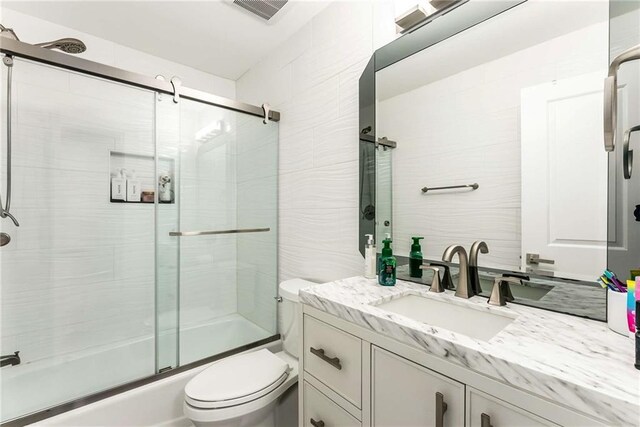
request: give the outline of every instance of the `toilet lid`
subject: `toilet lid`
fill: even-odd
[[[186,400],[192,406],[202,408],[219,408],[237,405],[254,400],[267,394],[285,381],[290,370],[288,364],[283,360],[266,349],[261,350],[223,359],[195,376],[185,387]]]

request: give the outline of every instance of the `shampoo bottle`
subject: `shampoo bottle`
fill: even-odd
[[[412,237],[413,241],[410,252],[409,257],[410,277],[415,278],[421,278],[423,274],[423,271],[420,267],[423,261],[423,256],[421,250],[420,240],[425,239],[422,237]]]
[[[378,283],[383,286],[394,286],[396,282],[396,259],[393,255],[391,247],[392,239],[391,241],[390,236],[387,232],[387,238],[383,240],[384,247],[381,252],[378,265]]]
[[[126,200],[128,202],[141,202],[141,191],[140,187],[141,185],[140,181],[136,177],[135,169],[133,170],[131,176],[127,181],[127,185]]]
[[[365,235],[368,239],[365,249],[365,263],[364,276],[365,278],[374,279],[376,276],[376,250],[372,234]]]
[[[126,197],[126,187],[127,185],[126,172],[124,169],[120,169],[117,174],[112,177],[111,182],[111,200],[116,200],[125,201]]]

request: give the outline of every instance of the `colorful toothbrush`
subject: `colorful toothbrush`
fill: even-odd
[[[609,282],[617,288],[619,292],[626,293],[627,291],[626,287],[618,280],[614,273],[608,270],[604,270],[604,274],[609,280]]]

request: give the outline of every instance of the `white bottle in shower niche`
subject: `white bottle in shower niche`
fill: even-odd
[[[127,191],[126,202],[141,202],[141,182],[137,179],[136,174],[134,169],[131,173],[127,180]]]
[[[124,169],[120,169],[117,173],[112,176],[111,181],[111,199],[115,200],[126,201],[126,189],[127,183],[126,172]]]

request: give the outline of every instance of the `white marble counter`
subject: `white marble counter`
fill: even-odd
[[[427,286],[399,280],[394,287],[380,287],[374,279],[355,277],[303,289],[299,295],[303,303],[358,325],[418,348],[445,359],[558,403],[619,425],[640,425],[640,372],[634,368],[634,341],[610,331],[605,323],[513,304],[503,307],[489,306],[486,298],[476,297],[466,300],[455,297],[451,291],[441,294],[430,293]],[[488,342],[477,340],[382,310],[374,305],[412,292],[457,304],[474,304],[476,309],[501,311],[517,318]]]

